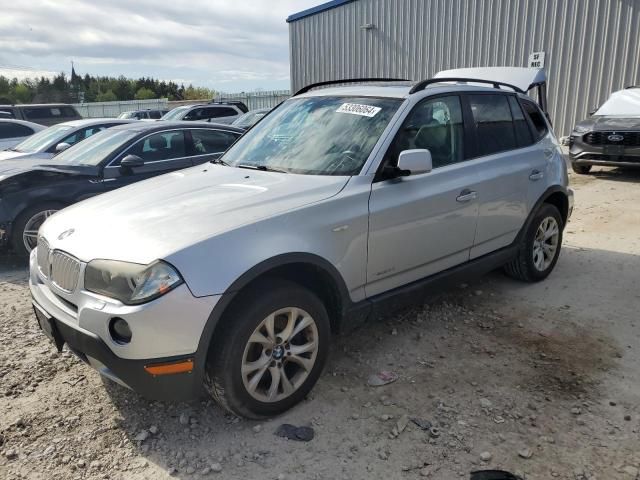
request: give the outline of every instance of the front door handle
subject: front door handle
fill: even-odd
[[[544,177],[544,173],[538,170],[533,170],[529,176],[529,179],[532,181],[536,181],[540,180]]]
[[[477,197],[477,192],[468,189],[464,189],[456,199],[458,203],[465,203],[476,199]]]

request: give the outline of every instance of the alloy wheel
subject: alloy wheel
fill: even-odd
[[[285,399],[294,393],[305,381],[313,369],[318,352],[319,342],[318,329],[314,319],[304,310],[294,307],[287,307],[278,310],[265,317],[249,338],[243,354],[241,372],[244,386],[249,394],[255,399],[262,402],[277,402]]]
[[[36,247],[38,238],[38,232],[40,227],[47,218],[57,212],[57,210],[49,209],[37,213],[27,220],[23,232],[23,243],[27,252],[31,252]]]
[[[544,271],[550,266],[554,259],[558,248],[558,243],[560,231],[559,226],[555,218],[551,217],[545,217],[538,226],[533,244],[533,261],[535,268],[539,271]]]

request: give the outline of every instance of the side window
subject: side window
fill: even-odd
[[[511,108],[514,124],[516,140],[519,147],[525,147],[533,144],[533,138],[527,121],[525,118],[519,103],[515,96],[508,96],[509,104]]]
[[[30,136],[34,133],[32,129],[26,126],[18,124],[1,122],[0,125],[0,138],[10,138]]]
[[[125,154],[133,154],[142,158],[145,163],[180,158],[186,156],[184,132],[180,131],[171,131],[169,132],[163,132],[154,134],[140,141],[127,151]]]
[[[398,156],[402,151],[412,149],[428,149],[431,154],[434,168],[456,163],[463,161],[464,157],[463,125],[461,104],[458,96],[448,96],[425,100],[416,106],[405,120],[388,150],[384,162],[390,165],[397,165]]]
[[[524,100],[522,102],[526,114],[531,121],[535,129],[536,141],[538,141],[544,137],[548,132],[547,125],[543,114],[540,110],[534,103]]]
[[[489,155],[517,148],[516,138],[513,121],[509,105],[507,96],[500,94],[484,94],[480,95],[469,95],[469,100],[477,135],[477,144],[478,156],[482,156]]]
[[[238,135],[228,132],[213,130],[192,130],[191,133],[196,155],[224,152],[238,137]]]
[[[204,109],[200,108],[191,111],[185,115],[183,119],[186,120],[198,120],[202,118],[203,112]]]
[[[158,119],[162,116],[160,111],[159,111],[152,110],[148,112],[148,118],[154,119]]]

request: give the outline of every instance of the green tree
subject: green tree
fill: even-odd
[[[13,96],[18,103],[29,103],[32,98],[32,91],[26,83],[20,83],[13,88]]]
[[[95,101],[98,102],[103,102],[115,101],[119,100],[115,93],[111,90],[107,90],[106,92],[103,92],[97,95]]]
[[[153,99],[157,98],[157,97],[154,91],[148,88],[144,87],[140,88],[139,88],[135,94],[134,99],[139,100]]]

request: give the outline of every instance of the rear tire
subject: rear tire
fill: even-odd
[[[578,165],[574,163],[572,163],[572,168],[575,173],[584,175],[589,174],[593,166],[589,165]]]
[[[47,202],[27,208],[19,215],[13,225],[11,237],[11,247],[16,254],[21,257],[28,257],[32,249],[37,245],[38,231],[42,223],[50,216],[65,207],[61,204],[53,202]]]
[[[234,414],[254,419],[264,418],[280,414],[302,401],[318,380],[328,356],[330,337],[330,325],[326,308],[317,296],[310,291],[294,283],[276,278],[260,282],[237,298],[222,320],[224,324],[216,332],[208,356],[205,378],[205,388],[221,406]]]
[[[555,206],[544,202],[536,213],[521,240],[515,258],[504,267],[505,272],[511,277],[525,282],[536,282],[545,279],[552,271],[558,259],[561,249],[563,229],[564,227],[562,217]]]

